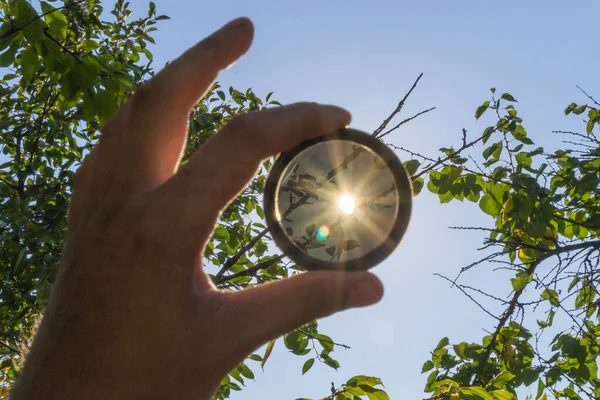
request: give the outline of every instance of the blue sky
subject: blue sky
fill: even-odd
[[[443,1],[317,1],[287,2],[270,0],[217,2],[183,0],[177,1],[156,0],[157,9],[173,19],[160,23],[153,52],[158,67],[228,21],[239,16],[249,16],[256,25],[255,43],[247,55],[219,78],[223,85],[244,89],[251,86],[261,97],[274,90],[274,98],[285,104],[304,100],[341,105],[354,113],[353,127],[371,132],[388,115],[421,71],[425,75],[406,106],[401,119],[434,105],[438,109],[409,124],[391,136],[391,142],[432,156],[438,148],[459,143],[462,127],[474,138],[487,126],[486,121],[474,121],[474,109],[489,96],[489,87],[496,86],[500,92],[511,92],[519,101],[519,110],[530,135],[536,142],[555,148],[561,144],[551,130],[581,127],[577,118],[564,116],[562,111],[570,101],[586,102],[576,85],[600,97],[599,67],[600,55],[597,50],[597,17],[600,13],[600,2],[534,1],[523,2]],[[342,366],[337,372],[318,364],[304,376],[300,375],[304,359],[288,354],[279,342],[264,372],[255,367],[256,380],[234,398],[289,399],[327,395],[332,381],[338,385],[357,373],[382,377],[391,398],[423,399],[424,376],[420,375],[421,366],[439,339],[449,335],[451,342],[481,340],[484,328],[492,329],[493,321],[445,282],[433,276],[434,271],[454,276],[462,266],[478,258],[479,234],[450,231],[448,225],[491,225],[474,204],[440,205],[435,196],[425,193],[415,199],[414,214],[407,237],[394,254],[373,271],[383,279],[387,292],[382,302],[374,307],[347,312],[321,321],[322,331],[353,348],[334,352]],[[491,272],[491,266],[482,266],[465,277],[465,282],[506,295],[511,291],[508,276]]]

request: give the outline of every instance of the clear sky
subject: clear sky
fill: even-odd
[[[560,144],[550,130],[581,126],[574,117],[565,118],[562,111],[570,101],[586,101],[574,86],[578,85],[600,97],[597,17],[600,13],[599,1],[409,1],[265,1],[228,1],[156,0],[158,10],[173,19],[160,23],[153,49],[158,67],[228,21],[239,16],[249,16],[256,25],[255,44],[248,54],[220,78],[222,84],[240,89],[252,87],[261,97],[274,90],[274,98],[285,104],[305,100],[341,105],[353,112],[355,128],[372,131],[392,109],[421,71],[425,75],[405,108],[401,118],[435,105],[437,109],[393,134],[392,143],[433,155],[438,148],[459,143],[463,126],[474,139],[488,124],[474,121],[474,109],[488,98],[490,86],[512,93],[519,101],[519,109],[532,139],[555,148]],[[493,320],[440,279],[433,276],[434,271],[454,276],[460,267],[476,259],[481,236],[448,230],[447,226],[492,224],[473,204],[440,205],[436,197],[426,193],[415,198],[414,215],[406,239],[390,258],[373,270],[385,282],[386,294],[382,302],[374,307],[347,312],[321,321],[322,331],[353,348],[334,352],[342,367],[337,372],[319,364],[302,377],[300,369],[305,359],[288,354],[280,342],[263,372],[255,367],[256,381],[232,398],[280,400],[327,395],[332,381],[338,385],[357,373],[381,377],[392,399],[423,399],[424,376],[420,375],[421,366],[439,339],[449,335],[451,342],[478,340],[493,326]],[[491,272],[491,266],[483,266],[466,276],[466,282],[506,295],[510,292],[509,277]],[[135,8],[142,9],[142,2],[135,2]]]

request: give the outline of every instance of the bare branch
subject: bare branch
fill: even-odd
[[[395,109],[383,122],[373,133],[373,136],[376,137],[384,130],[391,121],[402,109],[406,101],[412,92],[416,87],[423,74],[422,72],[415,81],[410,89],[400,101]]]
[[[576,85],[577,89],[578,89],[595,104],[595,105],[600,106],[600,103],[599,103],[590,95],[584,91],[581,87],[577,86]]]
[[[382,138],[397,129],[401,126],[414,119],[424,114],[436,109],[436,107],[432,107],[432,108],[427,109],[416,114],[402,121],[395,126],[384,133],[378,136],[377,138]]]
[[[500,318],[494,315],[484,307],[468,293],[465,291],[461,285],[458,285],[452,280],[447,277],[437,273],[434,273],[434,275],[439,277],[449,282],[454,286],[455,286],[465,295],[487,314],[493,318],[497,320],[501,319]]]

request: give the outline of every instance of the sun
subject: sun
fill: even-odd
[[[338,206],[339,210],[346,214],[350,215],[354,213],[355,209],[356,206],[354,197],[351,195],[346,193],[346,194],[341,195],[338,200]]]

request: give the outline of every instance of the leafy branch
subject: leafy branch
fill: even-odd
[[[26,22],[20,26],[15,26],[9,29],[5,32],[0,35],[0,41],[5,39],[23,30],[31,24],[35,22],[40,20],[46,16],[60,10],[67,9],[82,3],[87,0],[78,0],[73,2],[72,2],[40,14]]]

